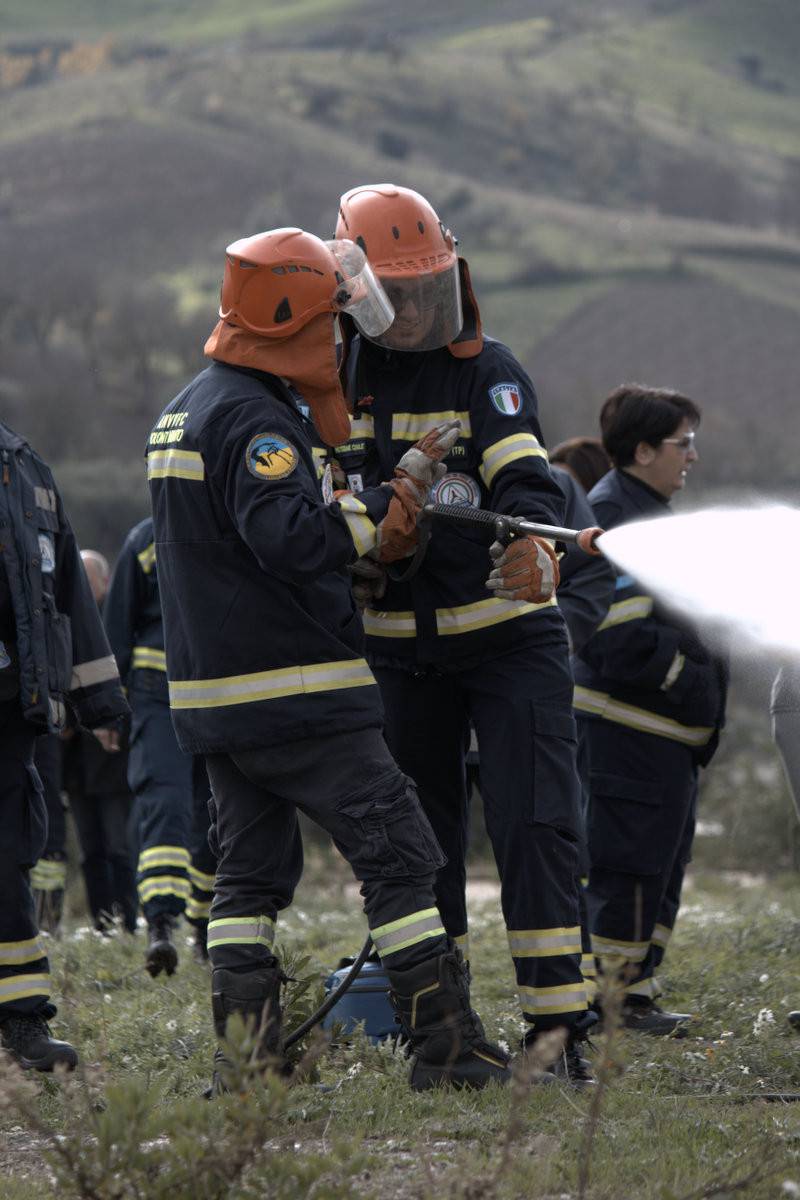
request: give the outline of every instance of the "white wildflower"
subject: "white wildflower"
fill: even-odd
[[[774,1014],[770,1008],[763,1008],[759,1010],[753,1026],[753,1031],[754,1035],[758,1036],[764,1032],[767,1028],[776,1024]]]

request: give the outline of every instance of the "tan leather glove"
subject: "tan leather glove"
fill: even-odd
[[[495,541],[488,552],[494,564],[485,586],[498,597],[535,603],[542,603],[552,598],[560,579],[560,575],[557,557],[550,543],[540,537],[525,536],[514,540],[507,546]]]
[[[377,544],[373,555],[381,562],[392,562],[413,554],[418,542],[417,522],[421,509],[428,500],[432,486],[447,472],[442,462],[460,436],[461,424],[459,420],[450,420],[434,427],[401,457],[394,472],[394,479],[389,483],[395,493],[384,520],[379,524]]]

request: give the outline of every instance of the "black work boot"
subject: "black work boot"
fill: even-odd
[[[169,977],[173,974],[178,964],[178,956],[177,949],[172,941],[173,919],[169,914],[161,914],[148,922],[148,946],[146,956],[146,969],[152,977],[158,976],[163,969]]]
[[[209,963],[209,955],[207,943],[208,933],[208,920],[200,919],[193,921],[194,937],[194,945],[193,954],[196,961],[201,965]]]
[[[691,1014],[669,1012],[664,1010],[651,999],[628,996],[622,1008],[622,1023],[624,1028],[653,1036],[669,1036],[680,1038],[687,1036],[689,1025],[692,1019]]]
[[[38,1014],[11,1014],[0,1021],[0,1035],[2,1047],[9,1052],[23,1068],[49,1072],[59,1065],[71,1071],[75,1068],[78,1058],[76,1051],[69,1043],[52,1038],[46,1021]]]
[[[568,1029],[565,1041],[556,1058],[551,1062],[541,1064],[549,1079],[550,1077],[578,1088],[591,1087],[596,1083],[589,1061],[583,1055],[582,1046],[590,1041],[589,1034],[598,1023],[599,1018],[595,1012],[590,1010],[585,1013]],[[550,1031],[538,1031],[532,1028],[527,1032],[523,1041],[523,1053],[526,1057],[531,1054],[540,1038],[547,1035]]]
[[[472,1010],[464,963],[459,950],[455,948],[406,970],[386,970],[391,987],[390,998],[401,1026],[402,1035],[410,1044],[413,1060],[409,1081],[414,1090],[423,1091],[443,1083],[458,1088],[482,1088],[493,1079],[506,1084],[511,1076],[508,1057],[500,1048],[488,1042],[478,1015]]]
[[[215,1031],[220,1041],[225,1038],[229,1018],[236,1013],[242,1018],[249,1036],[247,1048],[250,1052],[250,1060],[259,1072],[272,1069],[283,1073],[285,1066],[282,1047],[282,1013],[280,999],[280,988],[284,977],[277,964],[272,967],[263,967],[247,972],[237,972],[221,968],[214,968],[212,979],[212,1009]],[[231,1076],[235,1068],[222,1047],[217,1047],[214,1059],[214,1077],[211,1090],[213,1095],[229,1091],[233,1083]]]

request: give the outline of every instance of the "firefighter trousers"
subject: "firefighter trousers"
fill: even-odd
[[[610,721],[582,719],[589,744],[591,765],[587,828],[590,868],[586,897],[593,950],[602,968],[604,958],[625,973],[627,994],[652,999],[660,992],[653,971],[663,955],[664,934],[671,929],[678,907],[684,870],[690,854],[696,791],[696,768],[691,749],[675,741],[626,728]]]
[[[551,645],[528,646],[466,670],[444,673],[429,669],[418,673],[381,667],[375,669],[386,709],[386,740],[400,767],[416,780],[422,806],[449,862],[437,876],[436,896],[448,934],[465,947],[468,929],[465,892],[468,809],[465,763],[471,722],[476,732],[480,763],[480,785],[487,829],[500,875],[502,908],[515,970],[521,1010],[527,1022],[543,1029],[576,1022],[588,1003],[581,968],[581,941],[578,890],[578,842],[582,821],[576,762],[576,728],[571,706],[573,686],[565,639]]]
[[[370,728],[227,755],[216,754],[205,757],[213,795],[212,846],[218,857],[215,891],[207,944],[213,966],[247,971],[272,964],[276,914],[289,905],[302,872],[303,858],[297,815],[299,809],[327,831],[359,880],[371,936],[381,958],[390,968],[403,969],[445,951],[447,941],[432,889],[435,873],[443,860],[432,831],[419,805],[414,785],[396,766],[378,729]]]
[[[162,915],[178,916],[183,913],[200,920],[207,913],[213,882],[213,859],[209,854],[205,835],[208,827],[208,788],[203,766],[179,749],[162,680],[155,679],[153,688],[148,687],[148,676],[157,676],[156,672],[139,670],[129,692],[132,714],[128,769],[128,783],[136,799],[134,820],[138,841],[137,883],[140,901],[148,923]],[[196,862],[191,856],[194,847]]]
[[[36,728],[23,719],[18,700],[0,701],[0,1019],[13,1013],[39,1013],[46,1019],[55,1014],[55,1008],[49,1001],[50,987],[48,959],[36,924],[34,899],[29,880],[30,869],[43,853],[47,838],[47,818],[41,783],[33,761]]]

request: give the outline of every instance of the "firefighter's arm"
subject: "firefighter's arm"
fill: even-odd
[[[91,591],[75,538],[58,496],[58,517],[59,523],[54,584],[54,598],[57,612],[68,616],[71,626],[71,647],[72,669],[68,698],[82,724],[91,729],[111,723],[130,712],[122,690],[117,665],[109,645],[97,606]]]
[[[133,535],[129,534],[122,547],[111,578],[107,595],[103,607],[103,618],[108,639],[123,681],[129,681],[132,664],[132,655],[142,607],[146,599],[146,588],[145,567],[152,569],[153,550],[148,546],[138,551]]]
[[[557,592],[558,605],[566,621],[572,652],[579,652],[606,616],[614,595],[615,583],[614,571],[605,556],[588,555],[575,544],[570,543],[560,561],[560,582]],[[566,526],[581,529],[596,525],[596,517],[582,489],[568,473],[553,467],[553,473],[566,498]]]
[[[327,504],[322,498],[312,466],[306,460],[297,427],[271,411],[267,417],[245,405],[206,427],[200,440],[205,470],[219,490],[228,516],[262,568],[290,584],[304,585],[329,572],[343,569],[374,546],[378,526],[385,516],[393,494],[389,487],[377,487]],[[313,490],[308,487],[309,474],[314,482]]]
[[[480,475],[489,493],[488,507],[493,511],[552,525],[564,525],[565,498],[550,470],[539,423],[537,398],[530,378],[506,347],[494,342],[485,350],[470,386],[469,410],[472,441],[480,457]]]

